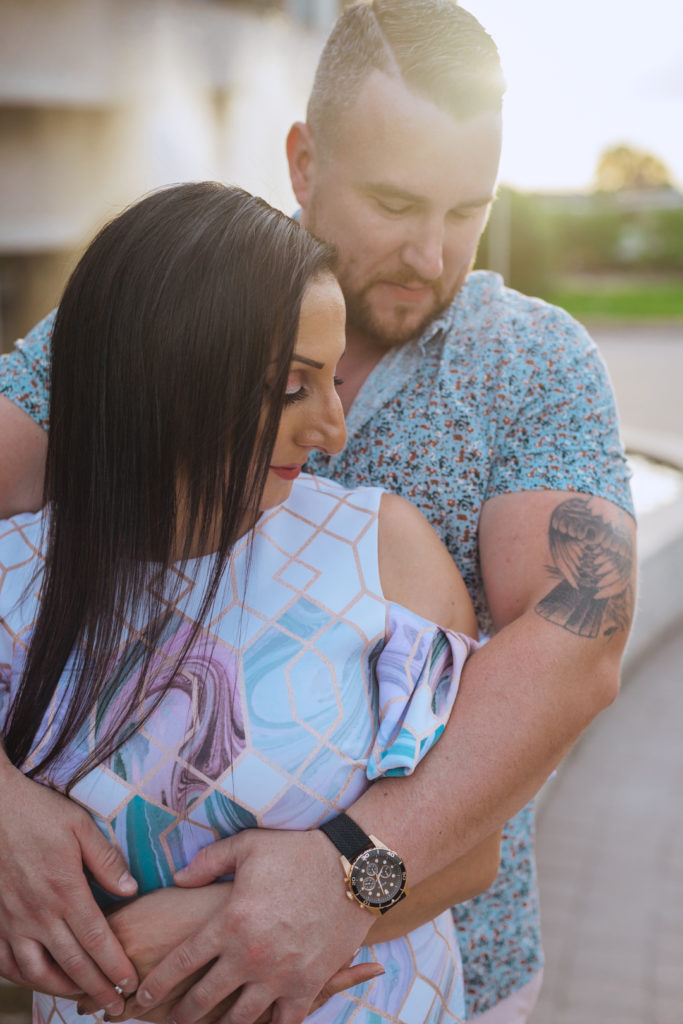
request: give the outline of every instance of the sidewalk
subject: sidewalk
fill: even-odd
[[[668,636],[628,674],[617,702],[594,722],[560,770],[541,809],[536,836],[546,964],[543,992],[531,1020],[535,1024],[683,1024],[683,617]]]

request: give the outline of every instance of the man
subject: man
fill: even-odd
[[[439,531],[461,569],[477,608],[480,628],[493,636],[466,664],[455,719],[413,778],[377,783],[350,809],[350,817],[403,856],[411,882],[420,882],[462,855],[527,803],[593,717],[614,699],[633,604],[634,534],[626,471],[604,368],[585,332],[563,312],[505,289],[497,275],[469,272],[495,191],[499,155],[502,82],[495,46],[474,18],[449,0],[376,0],[351,6],[340,18],[321,57],[305,124],[294,124],[286,141],[291,174],[304,225],[336,246],[348,314],[346,354],[339,368],[350,441],[342,455],[314,467],[348,484],[372,480],[413,499]],[[363,908],[345,905],[336,851],[323,835],[244,833],[208,848],[184,881],[199,884],[234,869],[237,896],[228,913],[168,957],[146,982],[147,1006],[158,1004],[175,981],[218,956],[219,966],[174,1009],[175,1024],[191,1024],[228,992],[243,984],[240,1001],[224,1021],[252,1021],[273,1002],[279,1023],[299,1021],[321,983],[359,945],[373,920]],[[487,895],[457,909],[470,1013],[487,1024],[526,1020],[538,989],[542,968],[531,844],[532,810],[527,806],[507,828],[500,877]],[[98,967],[112,980],[129,968],[107,936],[84,970],[81,947],[94,916],[70,920],[66,903],[46,894],[48,914],[70,925],[71,945],[61,944],[58,964],[79,957],[80,980],[107,992]],[[8,383],[1,415],[35,468],[45,442],[35,423],[19,410],[23,385]],[[5,379],[22,358],[44,363],[47,334],[39,329],[5,370]],[[308,873],[307,899],[296,903],[280,879],[291,879],[302,861]],[[27,902],[14,913],[35,945],[37,910]],[[16,469],[10,486],[35,502],[39,487]],[[113,887],[113,870],[97,876]],[[335,936],[324,925],[333,917]]]

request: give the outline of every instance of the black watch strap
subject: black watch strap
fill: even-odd
[[[344,857],[352,863],[359,854],[369,848],[373,848],[374,844],[367,834],[346,814],[342,813],[319,827],[328,837]]]

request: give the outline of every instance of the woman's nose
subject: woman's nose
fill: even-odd
[[[324,407],[316,417],[307,424],[300,439],[300,443],[304,446],[317,449],[327,454],[334,454],[342,450],[346,442],[347,435],[344,415],[340,399],[335,392],[326,403]]]

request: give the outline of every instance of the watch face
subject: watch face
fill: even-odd
[[[401,858],[393,851],[374,848],[366,851],[357,857],[353,864],[349,878],[349,883],[352,891],[358,900],[365,905],[377,908],[384,908],[390,906],[400,898],[405,890],[406,878],[406,870]]]

